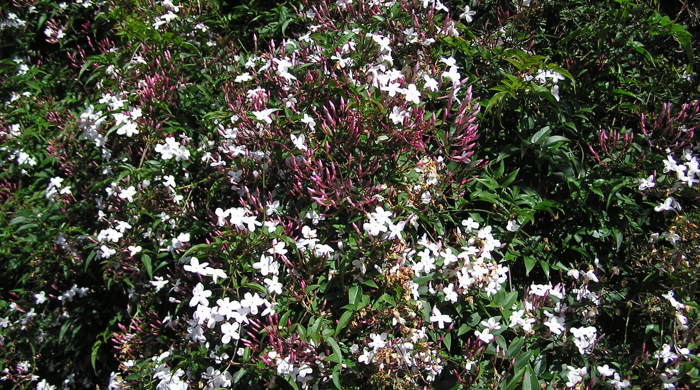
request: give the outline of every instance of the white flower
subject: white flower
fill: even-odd
[[[279,241],[275,238],[272,243],[273,247],[267,250],[272,255],[276,254],[281,256],[285,255],[288,252],[286,248],[285,250],[285,245],[286,245],[284,241]]]
[[[375,352],[379,350],[385,346],[386,344],[385,339],[386,341],[386,334],[384,333],[380,334],[376,334],[372,333],[369,337],[373,340],[367,345],[374,350],[372,351]]]
[[[462,14],[460,14],[460,18],[465,20],[466,23],[470,23],[473,21],[473,17],[476,13],[476,12],[471,10],[469,5],[466,5]]]
[[[266,276],[269,274],[277,275],[279,272],[279,263],[273,259],[273,257],[262,254],[259,261],[252,264],[253,268],[259,270],[262,275]]]
[[[565,318],[561,316],[556,316],[551,313],[545,311],[544,314],[550,319],[543,323],[550,329],[551,332],[557,335],[561,335],[565,330]]]
[[[456,303],[458,299],[458,295],[457,294],[454,290],[454,284],[450,283],[448,286],[443,288],[443,292],[445,295],[445,300],[451,302]]]
[[[258,111],[254,111],[252,112],[256,119],[256,120],[264,122],[268,124],[272,124],[272,120],[270,116],[272,113],[276,111],[276,109],[264,109],[266,110]]]
[[[560,95],[559,93],[560,89],[559,85],[553,85],[550,90],[550,92],[555,99],[556,101],[560,101]]]
[[[307,149],[306,145],[305,144],[305,135],[303,134],[298,135],[298,136],[294,134],[290,134],[290,139],[291,137],[292,142],[296,148],[302,151],[306,151]]]
[[[105,245],[101,245],[99,251],[99,256],[102,258],[109,258],[113,255],[116,254],[116,250],[110,248]]]
[[[134,201],[133,196],[137,195],[136,194],[135,186],[131,186],[126,189],[121,190],[119,194],[119,198],[127,200],[128,202],[132,202]]]
[[[134,257],[133,256],[141,252],[143,248],[140,246],[128,246],[127,248],[130,252],[130,256]]]
[[[471,217],[466,220],[462,220],[461,223],[467,230],[469,232],[470,232],[479,228],[479,223],[474,221]]]
[[[590,353],[591,350],[596,339],[596,335],[597,331],[596,328],[591,326],[592,327],[571,328],[570,331],[574,336],[574,343],[577,347],[580,353],[583,355]]]
[[[226,279],[227,277],[226,273],[222,269],[218,269],[210,267],[209,267],[205,269],[205,276],[213,277],[212,278],[214,283],[215,283],[220,279]]]
[[[643,178],[639,180],[640,184],[639,185],[639,190],[642,191],[655,187],[654,177],[655,176],[651,175],[647,178]]]
[[[36,390],[55,390],[56,388],[56,386],[50,384],[44,379],[42,379],[38,384],[37,382]]]
[[[423,78],[425,82],[423,88],[434,92],[438,90],[439,86],[438,82],[434,79],[428,75],[424,75]]]
[[[432,312],[430,319],[431,322],[437,322],[440,329],[444,328],[445,323],[451,323],[452,321],[451,317],[447,315],[441,313],[437,307],[438,306],[434,306]]]
[[[309,128],[313,130],[315,128],[316,124],[316,123],[312,117],[305,113],[302,119],[301,118],[301,122],[309,126]]]
[[[186,243],[190,241],[190,234],[188,233],[181,233],[175,238],[171,238],[171,243],[168,249],[170,251],[182,248],[185,244]]]
[[[269,278],[264,279],[264,282],[267,288],[268,294],[281,294],[282,292],[282,284],[278,281],[278,277],[274,274],[271,279]]]
[[[566,387],[573,387],[582,381],[583,377],[587,375],[587,368],[585,367],[581,368],[577,368],[567,365],[567,380]]]
[[[116,113],[118,114],[113,114],[113,116],[117,122],[117,126],[120,126],[117,130],[117,135],[126,135],[127,137],[131,137],[136,134],[139,134],[138,126],[137,122],[132,120],[123,113]]]
[[[461,74],[460,74],[457,66],[451,66],[449,70],[442,73],[442,77],[450,79],[452,81],[453,85],[459,83],[461,79]]]
[[[406,101],[418,104],[420,103],[420,97],[421,95],[414,84],[409,84],[407,88],[401,91],[404,95]]]
[[[615,374],[615,370],[610,368],[606,363],[605,365],[601,366],[597,366],[598,373],[604,377],[609,377],[614,375]]]
[[[532,325],[537,321],[535,319],[527,316],[525,316],[525,310],[518,310],[511,313],[509,327],[513,328],[519,326],[527,333],[531,333],[533,329]]]
[[[207,306],[209,305],[208,299],[212,294],[212,292],[208,290],[204,290],[204,286],[200,283],[198,283],[193,290],[192,295],[193,295],[189,303],[189,307],[194,307],[200,304]]]
[[[287,80],[287,81],[296,80],[296,77],[288,72],[289,69],[292,65],[292,63],[286,59],[273,59],[275,60],[273,61],[277,63],[277,74]]]
[[[394,97],[395,96],[397,92],[401,92],[402,90],[399,83],[389,83],[385,86],[381,86],[381,90],[387,92],[390,97]]]
[[[244,294],[244,299],[240,303],[242,307],[249,308],[251,314],[256,315],[258,314],[258,307],[263,305],[265,301],[257,293],[253,294],[248,292]]]
[[[667,363],[674,360],[678,358],[678,355],[671,350],[671,346],[668,344],[664,344],[661,350],[657,351],[654,356],[655,358],[660,359],[664,361],[664,363]]]
[[[163,279],[162,277],[157,276],[153,278],[155,279],[154,280],[149,282],[151,285],[155,287],[157,293],[160,289],[161,289],[166,285],[168,284],[168,281]]]
[[[44,291],[42,291],[34,295],[35,300],[35,304],[39,305],[44,303],[47,300],[46,295]]]
[[[549,293],[552,287],[551,284],[546,285],[542,284],[531,284],[530,289],[530,294],[532,295],[536,295],[542,297],[543,297]]]
[[[222,344],[228,344],[232,339],[237,341],[240,337],[240,331],[239,333],[240,325],[238,322],[230,323],[226,322],[221,325],[222,339]]]
[[[374,355],[372,352],[365,348],[364,348],[362,353],[358,358],[358,362],[360,363],[367,364],[365,365],[370,364],[372,359]]]
[[[685,305],[676,300],[674,296],[674,292],[669,290],[666,294],[662,294],[662,297],[667,299],[674,308],[674,309],[679,310],[683,310],[685,309]]]
[[[494,338],[494,335],[492,334],[490,329],[487,328],[482,331],[475,331],[475,335],[482,341],[487,344],[491,342]]]
[[[402,124],[404,120],[408,115],[409,114],[405,111],[401,110],[398,106],[393,106],[391,114],[390,112],[389,118],[392,122],[393,124],[398,125]]]
[[[164,160],[168,160],[174,158],[178,161],[189,160],[190,154],[186,147],[182,146],[174,137],[167,137],[164,144],[160,144],[156,145],[155,150],[156,152],[161,154],[161,158]]]
[[[680,211],[681,207],[679,203],[672,197],[668,197],[663,203],[655,207],[655,212],[668,211],[676,210]]]
[[[520,227],[520,225],[514,220],[509,220],[506,227],[506,230],[513,232],[517,231]]]

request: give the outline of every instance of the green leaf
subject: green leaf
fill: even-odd
[[[30,221],[30,219],[26,217],[20,216],[13,218],[9,223],[9,225],[13,225]]]
[[[518,337],[510,343],[506,352],[506,358],[508,359],[512,358],[515,354],[519,353],[523,345],[524,345],[525,339],[521,337]]]
[[[374,288],[378,288],[378,286],[376,282],[372,280],[367,280],[361,283],[369,287]]]
[[[87,257],[84,264],[84,272],[87,272],[87,270],[89,266],[92,261],[96,256],[96,251],[94,250],[92,250]]]
[[[502,390],[514,390],[521,381],[521,380],[524,370],[522,367],[521,369],[517,370],[516,371],[512,378],[507,382],[502,382],[501,387]]]
[[[520,168],[518,168],[510,173],[503,181],[500,185],[502,186],[500,187],[507,187],[514,182],[515,178],[516,178]]]
[[[352,305],[356,305],[359,301],[361,299],[362,293],[362,289],[357,285],[353,285],[350,289],[348,293],[349,297],[349,304]]]
[[[16,230],[16,232],[20,232],[26,230],[32,229],[38,227],[39,225],[35,223],[31,223],[23,225]]]
[[[458,336],[460,336],[468,332],[472,329],[468,324],[463,324],[458,328],[457,335]]]
[[[567,138],[563,136],[553,135],[555,136],[551,136],[546,139],[545,144],[549,146],[555,143],[562,142],[567,142],[571,141]]]
[[[545,273],[546,277],[549,278],[550,268],[549,264],[548,262],[544,260],[540,260],[539,263],[541,267]]]
[[[141,257],[141,261],[143,264],[146,270],[149,279],[153,279],[153,270],[152,263],[151,259],[149,255],[144,253]]]
[[[210,247],[210,244],[202,243],[204,244],[198,244],[191,247],[180,257],[182,259],[187,257],[191,254],[196,252],[204,248],[206,248]]]
[[[59,333],[59,343],[62,341],[66,333],[72,324],[69,320],[62,325],[60,330]]]
[[[517,370],[523,367],[528,364],[533,351],[529,350],[526,350],[526,351],[519,355],[516,360],[514,367]]]
[[[102,340],[98,340],[93,344],[91,352],[91,360],[90,358],[92,368],[95,373],[97,373],[96,368],[96,363],[97,355],[99,352],[100,347],[102,343]]]
[[[525,265],[526,271],[526,276],[529,275],[529,274],[534,267],[537,262],[536,258],[532,256],[525,256],[523,259]]]
[[[550,132],[550,130],[549,126],[545,126],[540,130],[535,133],[530,139],[530,143],[535,144],[539,143],[540,140]]]
[[[451,348],[452,340],[451,333],[447,333],[443,339],[443,343],[444,343],[448,351],[448,353]]]
[[[234,384],[239,382],[242,377],[246,374],[246,369],[244,368],[240,368],[233,377],[233,382]]]
[[[348,323],[351,319],[354,312],[349,310],[342,313],[338,321],[334,334],[337,335],[346,327]]]
[[[336,365],[333,370],[332,373],[332,380],[337,389],[343,389],[343,387],[340,379],[341,365]]]
[[[329,361],[335,362],[339,364],[342,364],[343,360],[343,358],[341,350],[339,345],[335,339],[331,337],[326,337],[325,340],[331,347],[334,353],[326,359]]]
[[[526,367],[525,374],[523,380],[522,386],[522,390],[539,390],[540,388],[539,382],[538,382],[536,374],[530,365],[528,364],[527,369]]]

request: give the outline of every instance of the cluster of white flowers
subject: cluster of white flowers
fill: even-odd
[[[178,14],[180,7],[173,4],[171,0],[163,0],[161,3],[168,11],[164,14],[160,16],[156,17],[152,25],[154,29],[158,30],[164,25],[169,23],[178,18]]]
[[[567,378],[566,386],[572,388],[583,381],[584,377],[588,375],[588,371],[586,367],[578,368],[571,366],[565,365],[566,373],[566,380]]]
[[[383,233],[382,238],[390,240],[397,239],[402,239],[401,234],[405,226],[405,220],[395,224],[391,221],[392,211],[384,210],[382,206],[377,206],[374,212],[368,214],[369,221],[363,224],[363,230],[372,236],[377,236]]]
[[[215,211],[217,218],[217,226],[223,226],[229,223],[233,226],[239,229],[246,229],[251,232],[255,231],[256,227],[262,225],[252,213],[249,209],[243,207],[231,208],[224,210],[218,207]]]
[[[8,11],[6,19],[0,20],[0,31],[9,28],[17,28],[26,26],[26,22],[18,17],[17,14]]]
[[[597,329],[592,326],[588,327],[582,327],[578,328],[572,327],[570,330],[574,337],[574,343],[582,355],[590,354],[596,340]]]
[[[66,302],[70,302],[76,297],[85,297],[88,293],[90,291],[89,288],[83,287],[78,287],[75,283],[71,288],[67,290],[56,298],[60,301]],[[37,302],[41,301],[37,297]]]
[[[107,139],[101,132],[106,120],[106,119],[102,111],[95,111],[94,105],[89,105],[80,116],[79,125],[83,132],[83,137],[95,143],[95,145],[101,148],[105,146]]]
[[[57,199],[59,195],[63,195],[72,194],[70,186],[64,185],[64,179],[60,177],[54,177],[50,179],[50,180],[45,192],[45,198],[54,200]]]
[[[444,57],[439,60],[443,63],[449,68],[443,72],[441,76],[448,79],[452,82],[453,87],[460,83],[462,79],[462,76],[459,71],[459,67],[456,65],[456,61],[453,57],[445,58]]]
[[[3,137],[11,138],[18,137],[21,133],[21,128],[19,124],[13,124],[8,126],[6,130],[0,130],[0,136],[5,136]]]
[[[628,380],[621,380],[620,374],[606,364],[602,366],[597,366],[597,370],[599,374],[605,378],[612,377],[608,380],[608,384],[615,388],[616,390],[620,390],[628,388],[632,385]]]
[[[179,368],[173,372],[167,365],[163,363],[156,368],[153,377],[154,379],[158,380],[158,384],[156,386],[156,390],[186,390],[190,387],[184,378],[185,372]]]
[[[184,161],[188,160],[190,156],[190,152],[186,147],[181,145],[174,137],[167,137],[164,144],[159,144],[155,146],[155,151],[160,154],[163,160],[168,160],[173,158],[177,161]]]
[[[536,319],[525,313],[527,312],[524,309],[520,310],[514,310],[511,314],[509,321],[509,327],[514,329],[518,327],[522,328],[524,332],[529,334],[534,332],[533,325],[536,321]]]
[[[112,114],[112,116],[115,121],[115,126],[117,127],[117,131],[116,131],[118,135],[124,135],[128,137],[131,137],[136,134],[139,134],[138,123],[136,122],[142,115],[142,110],[139,108],[132,108],[126,111]]]
[[[55,29],[50,26],[47,26],[44,30],[44,35],[45,35],[47,39],[58,41],[65,37],[65,32],[64,34],[63,28],[55,28]]]
[[[273,303],[255,293],[246,292],[241,300],[231,300],[227,297],[217,300],[215,307],[209,307],[209,299],[212,295],[212,291],[206,289],[202,283],[198,283],[192,291],[192,297],[189,302],[189,307],[195,307],[192,319],[188,321],[188,338],[202,344],[206,343],[205,329],[213,329],[220,323],[221,344],[227,344],[234,340],[239,340],[244,324],[249,323],[249,317],[258,315],[267,316],[274,314]]]
[[[671,192],[675,192],[684,186],[689,187],[698,187],[700,184],[700,162],[690,149],[683,150],[682,159],[683,162],[677,162],[669,149],[666,150],[667,156],[663,162],[664,164],[663,172],[667,174],[675,174],[675,181],[671,183]],[[670,211],[681,211],[682,207],[678,201],[672,196],[668,196],[663,202],[655,207],[655,211],[659,212]],[[639,179],[639,191],[645,191],[656,187],[654,174],[646,178]],[[669,175],[669,180],[673,180]]]
[[[173,237],[170,242],[170,243],[166,250],[171,252],[182,248],[190,241],[191,237],[190,233],[180,233],[177,237]]]
[[[103,243],[98,249],[98,256],[101,258],[109,258],[117,252],[116,250],[106,245],[106,243],[118,243],[121,238],[122,238],[125,231],[132,228],[130,224],[124,221],[116,221],[109,224],[114,226],[114,228],[110,227],[102,230],[96,235],[96,240],[101,243]]]
[[[327,258],[336,251],[330,246],[326,244],[321,244],[318,238],[316,230],[306,225],[303,226],[301,231],[302,237],[295,242],[298,249],[303,253],[309,251],[316,256]]]
[[[226,273],[221,269],[214,268],[209,266],[208,262],[200,263],[196,257],[190,257],[189,260],[189,264],[184,266],[184,270],[193,273],[205,276],[211,277],[215,283],[220,279],[226,279],[227,277]]]
[[[274,360],[277,372],[280,376],[289,376],[291,379],[304,385],[308,383],[312,379],[311,374],[313,373],[313,369],[306,363],[294,364],[290,356],[283,357],[278,355],[276,351],[272,351],[268,354],[270,358]]]
[[[499,318],[493,317],[487,320],[481,321],[480,326],[484,329],[475,331],[475,335],[483,342],[487,344],[491,342],[494,338],[494,331],[498,331],[502,328],[499,322]]]
[[[385,332],[380,334],[372,333],[369,336],[369,341],[358,357],[358,362],[365,365],[373,364],[378,364],[380,369],[384,367],[386,363],[383,359],[377,359],[377,355],[380,355],[385,352],[384,356],[400,356],[401,361],[399,363],[408,367],[416,371],[421,370],[427,382],[432,382],[442,372],[444,364],[441,358],[434,350],[424,348],[428,341],[427,330],[424,326],[423,328],[408,328],[408,334],[403,337],[388,338],[389,334]],[[359,352],[360,347],[354,343],[350,348],[351,353],[355,353]]]
[[[225,370],[223,372],[212,367],[208,367],[206,371],[202,374],[202,378],[206,384],[205,389],[208,390],[224,388],[228,388],[231,386],[233,378],[229,372]]]
[[[558,82],[564,80],[564,76],[556,71],[550,70],[545,70],[541,69],[537,71],[534,77],[531,75],[527,75],[523,78],[527,81],[533,80],[540,84],[548,84],[552,85],[550,91],[556,100],[559,101],[560,99]]]
[[[25,74],[29,71],[29,67],[24,59],[15,57],[13,60],[18,67],[17,71],[17,75],[21,76]]]
[[[37,160],[32,156],[22,150],[18,150],[9,154],[8,159],[13,160],[21,167],[22,167],[21,172],[26,175],[27,171],[23,167],[32,167],[37,165]],[[4,147],[0,147],[0,150],[4,150]]]
[[[673,291],[668,291],[667,293],[662,295],[662,297],[666,298],[674,309],[675,311],[675,319],[676,323],[681,330],[688,330],[688,320],[684,313],[685,313],[686,305],[680,302],[675,299]]]

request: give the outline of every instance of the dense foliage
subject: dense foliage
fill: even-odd
[[[15,0],[0,11],[0,280],[0,383],[3,388],[213,389],[218,388],[309,388],[689,389],[700,387],[698,284],[700,277],[700,110],[697,55],[700,13],[696,2],[493,0],[299,0],[293,1]]]

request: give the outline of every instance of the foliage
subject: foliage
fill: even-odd
[[[0,156],[0,278],[0,380],[6,388],[375,388],[523,388],[696,388],[700,385],[698,327],[700,144],[696,135],[700,121],[697,80],[697,8],[626,0],[595,2],[394,0],[205,1],[39,1],[16,1],[0,13],[1,71]]]

